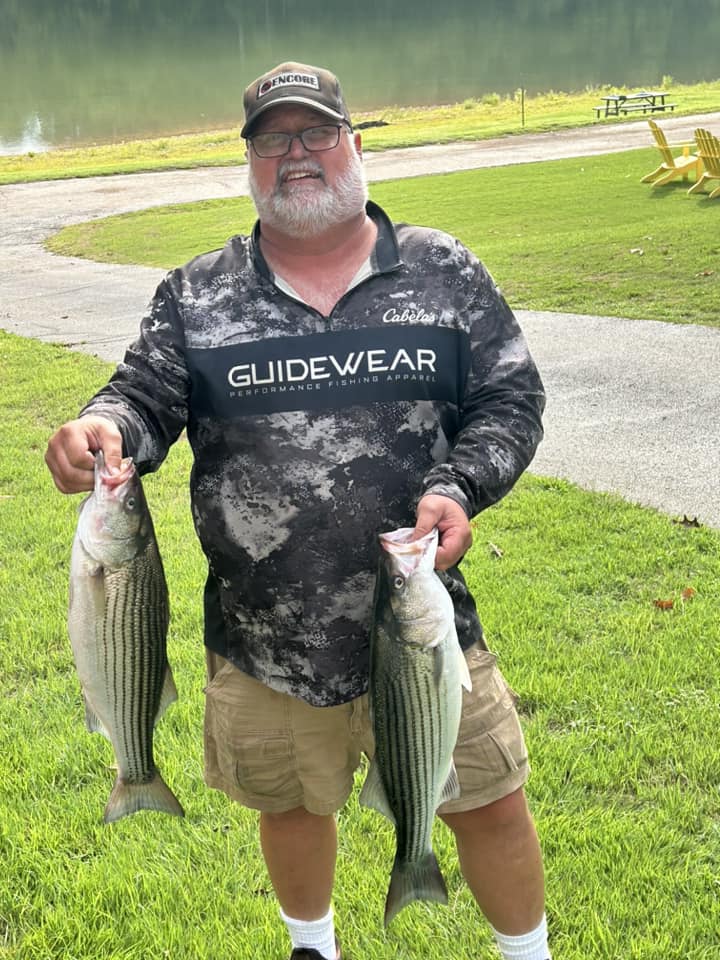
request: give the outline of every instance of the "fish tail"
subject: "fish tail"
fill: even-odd
[[[430,851],[420,860],[412,863],[402,862],[396,859],[392,872],[386,902],[384,924],[386,928],[392,920],[405,906],[416,900],[432,901],[447,904],[448,900],[447,888],[434,852]]]
[[[104,818],[105,823],[115,822],[123,817],[143,809],[159,811],[178,816],[184,816],[184,810],[170,788],[166,784],[157,770],[153,778],[145,783],[133,783],[117,778],[105,809]]]

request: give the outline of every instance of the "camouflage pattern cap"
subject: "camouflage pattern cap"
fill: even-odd
[[[252,125],[268,108],[281,103],[292,103],[310,107],[337,121],[342,121],[352,127],[349,111],[344,100],[340,85],[335,75],[326,69],[294,62],[286,62],[277,66],[254,81],[246,88],[243,99],[245,122],[240,134],[244,139],[248,136]]]

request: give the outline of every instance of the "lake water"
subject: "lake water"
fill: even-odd
[[[573,91],[600,84],[654,87],[667,74],[684,83],[720,77],[717,36],[720,11],[718,0],[689,0],[685,3],[614,0],[589,4],[578,0],[545,0],[542,4],[509,0],[347,0],[338,6],[315,0],[0,0],[0,154],[45,150],[59,146],[113,141],[239,125],[243,89],[253,78],[285,58],[329,66],[339,75],[351,112],[388,106],[459,102],[494,92],[505,94],[522,87],[531,92],[554,90]]]

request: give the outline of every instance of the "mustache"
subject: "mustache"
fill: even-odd
[[[308,174],[319,177],[324,181],[324,172],[322,167],[318,161],[309,158],[302,160],[285,160],[279,165],[277,173],[277,184],[281,185],[288,176],[295,173]]]

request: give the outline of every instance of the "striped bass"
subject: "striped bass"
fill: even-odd
[[[470,688],[469,671],[456,634],[452,600],[434,569],[438,538],[437,529],[414,541],[411,527],[380,535],[382,552],[377,581],[371,642],[369,699],[375,742],[375,752],[360,797],[361,802],[385,815],[396,827],[396,854],[387,895],[384,921],[386,927],[399,911],[414,900],[432,900],[447,904],[447,889],[430,842],[435,811],[441,803],[460,795],[452,756],[460,724],[462,687]]]
[[[69,615],[68,626],[76,667],[84,696],[87,729],[105,735],[113,745],[118,773],[103,818],[108,823],[144,808],[182,816],[183,809],[155,767],[153,755],[153,726],[167,705],[178,697],[166,656],[166,637],[169,620],[168,592],[152,521],[139,477],[131,458],[124,459],[118,471],[107,470],[101,450],[95,455],[94,490],[82,504],[71,554]]]

